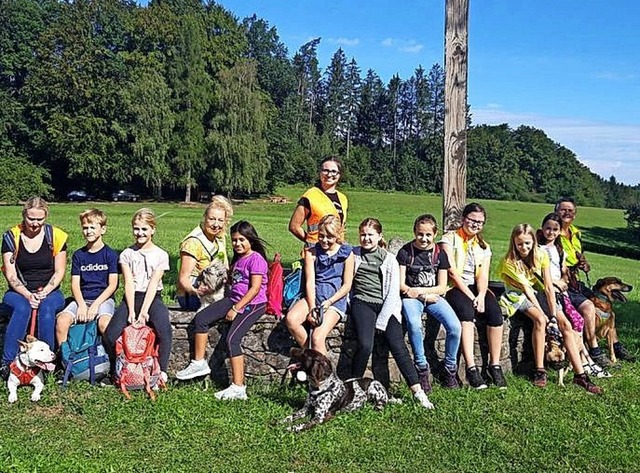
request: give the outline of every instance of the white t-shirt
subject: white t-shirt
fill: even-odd
[[[539,247],[548,254],[550,261],[550,266],[551,276],[553,280],[560,280],[562,277],[562,264],[558,250],[555,245],[540,245]]]
[[[134,246],[125,249],[120,255],[119,261],[121,265],[125,265],[129,267],[133,275],[134,283],[134,290],[137,292],[146,292],[151,278],[155,270],[160,270],[167,271],[170,269],[169,264],[169,257],[167,252],[155,245],[149,249],[142,250]],[[163,289],[162,279],[158,282],[157,292]]]

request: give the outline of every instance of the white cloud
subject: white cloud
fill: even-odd
[[[399,52],[415,54],[421,52],[424,48],[423,44],[419,43],[415,40],[403,40],[391,38],[385,38],[381,43],[382,46],[387,47],[391,47],[395,48]]]
[[[555,117],[507,111],[493,104],[485,108],[472,109],[472,120],[474,124],[487,124],[494,125],[506,123],[515,129],[521,125],[527,125],[543,130],[550,138],[574,152],[580,161],[594,172],[607,179],[612,175],[620,182],[631,185],[640,184],[640,125],[620,125],[612,123],[591,121],[578,118]]]
[[[329,43],[347,46],[355,46],[359,44],[360,40],[357,38],[349,39],[351,38],[344,38],[340,37],[342,38],[330,38],[327,40]]]

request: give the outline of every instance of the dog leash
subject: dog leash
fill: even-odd
[[[31,313],[30,327],[29,334],[35,338],[36,323],[38,312],[38,308],[32,308]],[[38,287],[37,292],[39,292],[43,289]]]
[[[315,327],[322,325],[324,317],[324,309],[321,304],[320,307],[316,307],[311,311],[312,315],[315,325],[311,326],[309,335],[308,340],[308,348],[311,349],[312,347],[312,335]]]

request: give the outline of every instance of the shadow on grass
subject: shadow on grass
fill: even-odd
[[[640,259],[640,248],[637,237],[633,232],[625,228],[607,228],[595,226],[596,227],[583,227],[583,233],[585,237],[585,250],[591,252],[628,258]]]

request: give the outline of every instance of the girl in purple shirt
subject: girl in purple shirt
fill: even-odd
[[[177,379],[185,380],[210,374],[211,370],[205,358],[209,328],[216,322],[223,319],[232,323],[226,339],[229,352],[232,378],[232,382],[229,387],[215,394],[216,398],[226,400],[238,399],[247,400],[244,372],[244,358],[241,348],[241,341],[253,324],[265,313],[267,300],[266,293],[268,267],[264,241],[258,236],[254,227],[248,221],[240,221],[233,225],[230,230],[232,245],[234,253],[230,271],[231,288],[228,296],[210,305],[197,313],[193,321],[194,341],[194,358],[187,367],[176,374]]]

